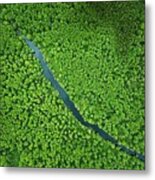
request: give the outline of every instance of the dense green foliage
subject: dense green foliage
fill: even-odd
[[[0,92],[1,96],[0,103],[0,166],[39,167],[82,168],[125,169],[144,169],[144,163],[135,158],[128,155],[101,138],[98,134],[81,125],[67,108],[59,97],[58,94],[43,75],[41,67],[38,61],[22,39],[16,32],[19,29],[21,33],[31,39],[41,50],[49,66],[52,70],[56,78],[69,95],[84,118],[88,121],[99,126],[117,139],[124,145],[128,147],[144,154],[144,40],[144,1],[137,2],[69,3],[31,4],[23,4],[1,5],[0,24],[1,43],[0,48]]]

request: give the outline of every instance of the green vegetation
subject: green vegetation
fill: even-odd
[[[0,17],[1,24],[0,27],[1,38],[0,53],[0,92],[1,96],[0,103],[0,165],[2,166],[72,168],[134,169],[144,169],[144,163],[133,157],[132,157],[121,151],[109,142],[105,141],[96,133],[81,125],[66,107],[56,91],[50,84],[47,79],[43,76],[41,67],[31,51],[21,37],[17,35],[18,28],[22,34],[33,40],[42,52],[49,66],[52,70],[56,78],[69,95],[84,118],[91,123],[96,124],[117,139],[124,145],[141,153],[144,154],[144,45],[144,1],[131,2],[62,3],[36,4],[16,4],[0,5],[1,12]]]

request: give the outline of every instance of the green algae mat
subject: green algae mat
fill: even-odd
[[[145,16],[145,2],[141,0],[137,1],[109,2],[40,3],[22,4],[0,4],[0,11],[0,112],[0,166],[5,167],[29,167],[52,168],[83,168],[129,170],[145,170],[145,101],[144,97],[145,93],[145,53],[144,46],[145,42],[144,35],[145,26],[144,22]]]

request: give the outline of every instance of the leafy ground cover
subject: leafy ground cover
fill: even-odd
[[[34,42],[41,50],[49,66],[52,70],[56,78],[69,95],[84,118],[91,123],[96,124],[117,139],[124,145],[141,153],[144,154],[144,54],[144,1],[136,1],[132,2],[61,3],[37,4],[16,4],[0,5],[1,10],[0,19],[1,23],[0,28],[1,38],[0,55],[1,59],[0,64],[1,71],[0,72],[0,92],[1,96],[0,105],[0,166],[36,167],[85,168],[122,169],[144,169],[144,163],[133,157],[132,157],[121,151],[109,142],[105,141],[96,133],[81,125],[72,114],[65,106],[55,90],[43,75],[41,67],[31,51],[21,37],[16,34],[18,30]]]

